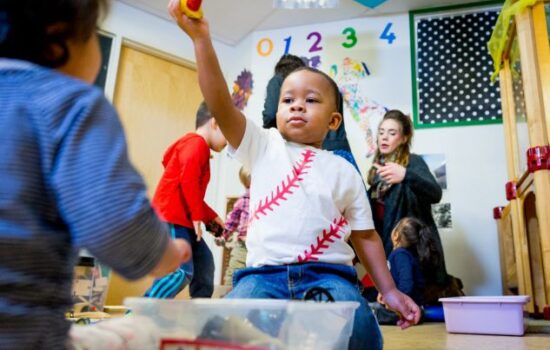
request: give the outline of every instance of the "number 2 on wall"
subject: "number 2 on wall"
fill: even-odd
[[[309,40],[314,37],[316,40],[313,44],[309,50],[309,52],[313,52],[320,51],[324,48],[318,44],[320,43],[322,39],[322,35],[318,32],[312,32],[307,36],[307,40]]]
[[[319,45],[322,39],[322,35],[318,32],[312,32],[307,36],[307,40],[309,40],[313,38],[315,38],[315,40],[309,50],[309,52],[313,52],[320,51],[324,48],[323,47]],[[282,40],[285,42],[285,46],[284,55],[286,55],[289,53],[292,40],[292,36],[290,36]]]

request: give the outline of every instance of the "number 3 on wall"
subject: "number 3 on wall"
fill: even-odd
[[[346,35],[346,42],[342,43],[343,48],[349,48],[347,49],[354,47],[357,43],[357,38],[355,29],[351,27],[348,27],[343,30],[342,34]]]

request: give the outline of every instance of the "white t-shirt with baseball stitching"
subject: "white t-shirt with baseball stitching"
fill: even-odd
[[[354,167],[344,159],[330,152],[284,140],[276,129],[262,129],[253,122],[247,119],[245,133],[238,149],[229,148],[229,153],[244,164],[251,172],[250,205],[250,218],[246,243],[248,249],[247,266],[256,267],[267,265],[278,265],[305,262],[321,262],[350,265],[355,254],[347,242],[352,230],[368,230],[374,228],[371,211],[362,179]]]

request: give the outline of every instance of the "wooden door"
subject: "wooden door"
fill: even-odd
[[[161,161],[166,148],[185,133],[194,130],[196,110],[202,99],[198,84],[196,70],[183,62],[132,44],[123,44],[120,55],[117,78],[113,102],[119,112],[127,138],[130,159],[144,178],[148,188],[148,196],[152,197],[163,171]],[[120,305],[126,296],[141,296],[152,283],[152,278],[147,277],[131,283],[112,273],[106,304],[111,305]],[[186,297],[181,293],[181,297]]]

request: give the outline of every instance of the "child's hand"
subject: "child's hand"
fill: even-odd
[[[218,217],[216,217],[216,218],[205,224],[206,230],[211,233],[214,237],[221,237],[223,234],[225,229],[225,225],[223,221]]]
[[[382,294],[378,293],[377,298],[377,302],[382,305],[384,305],[385,304],[383,298]]]
[[[421,314],[420,309],[412,299],[408,296],[401,292],[395,288],[385,293],[382,298],[383,303],[389,308],[400,315],[400,319],[397,324],[401,329],[405,329],[419,322]]]
[[[216,237],[215,240],[214,239],[216,245],[220,247],[225,247],[226,245],[225,239],[224,239],[221,237]]]
[[[199,221],[192,221],[193,223],[194,230],[197,237],[196,241],[200,241],[202,237],[202,232],[201,223],[203,222]]]
[[[170,240],[164,253],[163,256],[157,265],[151,273],[152,276],[157,277],[162,277],[168,274],[177,270],[180,265],[188,261],[191,257],[191,247],[188,242],[182,239],[176,239],[174,240]]]
[[[212,220],[219,225],[222,229],[223,229],[227,228],[225,227],[225,223],[218,215],[217,217]]]
[[[178,266],[173,270],[175,271],[182,264],[186,262],[191,258],[192,254],[190,245],[186,240],[177,238],[173,240],[174,246],[175,244],[176,249],[179,253],[179,259]]]
[[[201,38],[209,38],[209,33],[208,24],[204,17],[200,19],[194,19],[190,18],[184,14],[180,6],[180,0],[170,0],[168,5],[168,9],[169,13],[183,31],[194,41]]]
[[[390,184],[394,184],[401,183],[404,179],[406,172],[406,168],[396,163],[389,162],[384,165],[378,164],[377,163],[373,165],[377,170],[377,174],[385,181]]]

